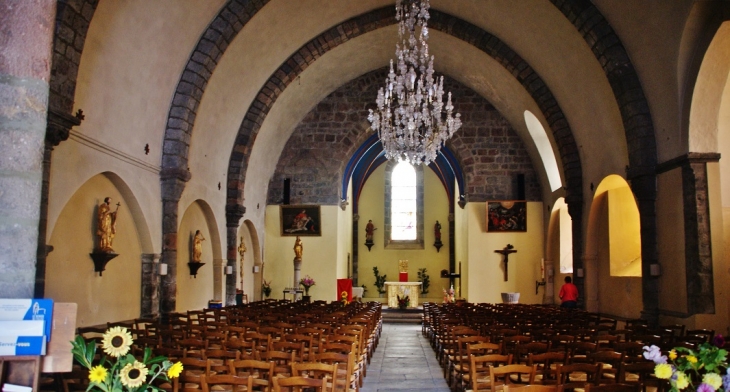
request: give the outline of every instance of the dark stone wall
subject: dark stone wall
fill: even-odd
[[[291,179],[291,204],[337,204],[340,199],[339,190],[343,170],[352,153],[358,146],[369,125],[367,120],[368,108],[374,108],[377,91],[383,84],[386,76],[386,70],[377,70],[362,76],[346,84],[331,94],[314,107],[297,126],[286,144],[269,185],[268,204],[279,204],[282,200],[284,179]],[[526,200],[540,200],[541,196],[538,179],[523,143],[507,121],[489,102],[472,90],[451,79],[445,78],[444,89],[452,92],[452,98],[457,112],[461,114],[463,125],[448,144],[459,160],[464,171],[469,202],[517,198],[517,174],[525,174]]]

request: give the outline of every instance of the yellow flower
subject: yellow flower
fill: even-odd
[[[173,378],[178,378],[181,373],[183,369],[183,366],[181,362],[177,362],[171,366],[168,370],[167,373],[168,377]]]
[[[720,388],[722,386],[723,382],[722,383],[722,378],[719,374],[713,373],[706,373],[703,377],[702,382],[707,384],[711,386],[716,390]]]
[[[657,378],[664,379],[669,379],[672,375],[672,369],[671,365],[667,364],[657,364],[655,367],[654,371]]]
[[[103,334],[102,347],[105,353],[113,357],[117,357],[125,355],[129,352],[130,347],[133,342],[132,337],[126,328],[117,326],[110,328],[107,332]]]
[[[698,360],[697,359],[694,355],[690,355],[686,356],[687,361],[692,364],[697,363]]]
[[[673,361],[674,360],[677,358],[677,354],[676,350],[672,349],[669,353],[669,356],[668,354],[669,359]]]
[[[676,386],[677,389],[681,390],[687,387],[689,384],[688,380],[684,372],[679,371],[678,373],[677,371],[677,377],[675,382]]]
[[[93,383],[103,383],[107,376],[107,369],[100,365],[99,365],[92,368],[89,373],[89,380]]]
[[[119,376],[121,383],[125,386],[129,388],[135,388],[140,386],[146,381],[146,377],[148,373],[148,370],[143,363],[136,361],[132,364],[133,363],[128,364],[120,371]]]

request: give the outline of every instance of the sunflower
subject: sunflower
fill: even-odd
[[[105,353],[113,357],[119,357],[127,354],[133,341],[131,335],[126,328],[117,326],[110,328],[107,332],[103,334],[102,346]]]
[[[93,383],[103,383],[107,376],[107,369],[100,365],[99,365],[92,368],[89,373],[89,380]]]
[[[178,378],[181,373],[183,369],[183,366],[181,362],[177,362],[174,364],[168,369],[167,374],[169,378]]]
[[[123,385],[129,388],[135,388],[140,386],[146,381],[146,377],[148,373],[148,370],[144,364],[140,362],[135,360],[134,363],[130,363],[123,367],[119,374],[119,379]]]

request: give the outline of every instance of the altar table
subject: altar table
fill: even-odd
[[[410,300],[410,304],[409,308],[414,308],[418,307],[419,294],[421,289],[421,282],[385,282],[386,289],[389,308],[398,308],[398,296],[403,297],[408,296]]]

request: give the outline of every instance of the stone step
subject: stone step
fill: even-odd
[[[406,309],[402,310],[398,309],[388,309],[387,307],[382,310],[383,320],[384,323],[401,323],[420,324],[422,319],[423,310],[421,308],[413,309]]]

